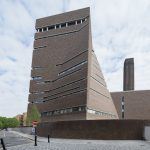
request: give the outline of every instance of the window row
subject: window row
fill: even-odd
[[[37,99],[33,102],[31,103],[37,103],[35,104],[39,103],[43,103],[43,99]]]
[[[45,44],[44,46],[42,46],[34,47],[34,50],[41,49],[47,47]]]
[[[46,69],[43,67],[37,66],[33,66],[35,67],[32,67],[32,69],[37,70]]]
[[[75,112],[85,112],[87,110],[88,113],[99,115],[109,117],[116,118],[116,115],[106,112],[93,110],[88,108],[85,106],[78,106],[76,107],[72,107],[63,109],[55,110],[51,111],[43,112],[41,114],[42,117],[49,116],[57,115],[70,113]]]
[[[37,92],[31,92],[31,94],[43,94],[47,92],[44,91],[40,92],[36,91]]]
[[[36,99],[32,100],[31,104],[32,103],[43,103],[50,100],[53,100],[66,97],[71,95],[85,92],[86,89],[80,89],[76,91],[74,91],[66,94],[60,95],[62,96],[57,96],[57,95],[53,97],[49,98],[44,97],[44,100],[43,98],[39,99]],[[44,93],[48,92],[49,91],[45,91]],[[39,92],[39,94],[40,94],[40,93]]]
[[[84,61],[80,63],[68,69],[67,69],[64,71],[58,74],[58,76],[63,75],[71,71],[72,71],[80,66],[81,66],[87,63],[87,61]],[[30,78],[32,79],[30,80],[34,80],[39,82],[36,83],[39,84],[43,84],[56,81],[64,77],[61,77],[53,81],[41,81],[43,79],[41,76],[35,76]],[[35,67],[32,69],[37,69],[35,70],[40,69],[45,69],[41,67]],[[75,70],[75,71],[68,74],[65,76],[68,76],[75,72],[79,71],[80,70]],[[37,80],[41,80],[39,81]]]
[[[43,32],[55,29],[67,27],[69,26],[81,24],[87,20],[87,18],[83,18],[85,19],[76,20],[68,22],[57,24],[53,25],[40,28],[35,29],[38,31],[36,32]]]
[[[56,79],[51,81],[49,80],[42,81],[38,81],[37,84],[41,84],[52,83],[62,79],[66,77],[71,76],[71,75],[80,71],[81,71],[81,68],[77,69],[63,76],[61,76],[57,78]]]
[[[60,95],[61,96],[63,94],[68,93],[69,94],[71,92],[80,88],[80,86],[76,86],[78,87],[74,87],[70,89],[64,90],[63,89],[62,87],[63,92],[62,90],[61,92],[57,92],[54,94],[50,94],[49,96],[45,96],[44,99],[46,99],[50,97],[50,98],[57,97],[55,96],[59,97],[56,95]]]
[[[76,106],[78,107],[74,107],[62,109],[45,112],[43,112],[42,111],[41,116],[45,117],[43,116],[51,116],[55,115],[64,114],[75,112],[83,112],[87,109],[86,108],[85,106]]]
[[[87,63],[87,61],[84,61],[70,68],[63,71],[58,74],[58,76],[62,75],[77,68],[80,66],[81,66]]]
[[[116,115],[112,114],[108,112],[106,112],[94,110],[87,108],[87,112],[93,114],[95,114],[108,117],[115,118],[116,118]]]
[[[35,76],[30,78],[32,79],[30,80],[41,80],[43,78],[40,76]]]
[[[38,91],[31,92],[31,94],[43,94],[48,93],[52,91],[59,90],[57,89],[63,88],[67,86],[72,85],[75,83],[81,82],[87,79],[85,78],[81,78],[81,79],[70,82],[66,84],[61,85],[63,86],[58,86],[58,87],[50,90]],[[37,84],[41,83],[42,82],[37,82]],[[44,83],[44,82],[43,81],[43,83]]]

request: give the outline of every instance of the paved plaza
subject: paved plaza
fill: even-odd
[[[62,139],[50,139],[50,144],[48,143],[46,138],[38,138],[38,146],[34,146],[34,142],[31,138],[23,137],[21,135],[10,132],[6,131],[8,132],[2,133],[0,135],[1,139],[3,137],[5,141],[7,150],[150,150],[150,143],[148,142],[142,141],[120,140],[113,141],[111,140],[80,140]]]
[[[150,144],[142,141],[84,141],[80,140],[76,141],[72,140],[57,140],[59,141],[52,140],[51,144],[50,144],[43,142],[39,142],[37,147],[33,146],[33,143],[21,145],[14,147],[8,148],[8,150],[150,150]]]

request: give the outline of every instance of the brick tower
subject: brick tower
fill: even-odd
[[[83,9],[77,10],[53,16],[37,19],[35,27],[37,31],[35,34],[34,46],[33,55],[31,75],[29,100],[28,111],[35,103],[41,114],[42,123],[43,122],[61,121],[74,120],[107,119],[117,119],[118,117],[117,113],[109,92],[106,86],[105,80],[101,70],[92,46],[91,28],[90,17],[90,8],[85,8]]]

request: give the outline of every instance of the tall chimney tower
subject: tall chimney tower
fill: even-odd
[[[134,58],[127,58],[126,60],[125,58],[124,67],[124,74],[123,77],[124,75],[123,82],[123,91],[135,90],[134,89]]]

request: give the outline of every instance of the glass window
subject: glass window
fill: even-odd
[[[39,28],[39,32],[42,32],[42,28]]]
[[[72,111],[73,109],[73,112],[75,112],[79,111],[79,107],[73,107]]]
[[[81,20],[77,20],[77,24],[80,24],[81,22]]]
[[[68,112],[72,112],[72,108],[67,108],[67,112],[70,113]]]
[[[60,114],[63,114],[64,113],[64,109],[62,109],[61,111],[60,109]]]
[[[86,21],[85,20],[85,19],[86,18],[82,19],[82,22]]]
[[[75,21],[70,21],[72,22],[68,22],[68,26],[75,25]]]
[[[61,26],[62,27],[66,27],[66,23],[62,23]]]
[[[40,76],[36,76],[31,78],[33,79],[31,80],[39,80],[43,78]]]
[[[57,23],[56,28],[60,28],[60,25],[58,24]]]
[[[48,29],[45,27],[44,26],[43,31],[46,31]]]
[[[67,113],[67,109],[64,109],[64,113]]]
[[[80,63],[70,68],[69,68],[62,72],[58,74],[59,75],[57,76],[62,75],[77,68],[87,63],[87,61],[84,61]]]
[[[53,25],[51,26],[50,27],[49,25],[48,30],[54,29],[56,27]]]
[[[80,106],[79,109],[79,111],[85,111],[85,106]]]

